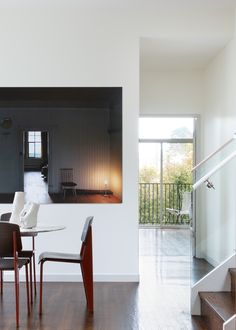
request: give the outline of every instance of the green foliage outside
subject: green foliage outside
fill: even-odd
[[[179,144],[177,145],[170,145],[170,147],[164,158],[164,169],[163,180],[164,182],[180,184],[188,183],[192,183],[192,161],[193,157],[192,144]]]
[[[192,144],[172,145],[171,144],[164,156],[163,171],[163,183],[174,183],[178,184],[191,183],[192,181],[192,161],[193,155],[192,148]],[[139,174],[139,183],[149,183],[160,182],[160,172],[153,166],[145,166],[140,169]]]
[[[163,190],[164,204],[163,206],[164,222],[169,223],[176,223],[177,220],[175,216],[171,216],[166,210],[166,208],[181,209],[181,198],[183,191],[191,191],[192,175],[191,168],[192,170],[193,149],[192,144],[183,143],[185,144],[177,143],[179,144],[169,144],[168,149],[164,150],[163,169]],[[139,186],[139,201],[140,223],[154,223],[152,224],[160,223],[160,184],[154,184],[156,183],[160,183],[160,173],[154,166],[145,166],[140,169],[139,178],[140,185]],[[187,223],[190,219],[185,219]]]
[[[142,183],[151,183],[158,182],[159,180],[159,174],[157,170],[154,166],[145,166],[141,168],[139,172],[139,182]]]

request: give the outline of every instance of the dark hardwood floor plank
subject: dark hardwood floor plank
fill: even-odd
[[[203,274],[208,271],[208,266],[200,260],[199,265],[196,260],[192,268],[190,253],[190,236],[187,230],[153,229],[149,232],[145,229],[140,231],[140,283],[95,283],[94,292],[94,314],[89,314],[86,309],[86,300],[82,283],[45,283],[44,288],[43,313],[41,319],[38,314],[38,296],[32,307],[31,316],[27,317],[25,290],[24,284],[21,282],[20,293],[20,330],[125,330],[205,330],[200,320],[192,320],[190,313],[190,291],[192,271]],[[15,311],[14,288],[13,283],[5,283],[3,295],[0,299],[0,330],[10,330],[15,329]]]

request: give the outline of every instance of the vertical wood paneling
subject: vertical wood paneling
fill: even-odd
[[[109,110],[100,108],[98,109],[14,109],[8,110],[8,114],[14,118],[14,122],[18,130],[26,129],[27,130],[39,130],[49,132],[50,139],[49,144],[49,156],[51,160],[49,170],[49,186],[51,192],[57,192],[60,188],[60,168],[64,168],[69,167],[74,169],[74,179],[78,184],[79,189],[100,189],[104,190],[104,179],[108,180],[108,188],[111,188],[110,175],[110,135],[108,132],[110,120]],[[7,145],[8,150],[14,150],[19,142],[17,140],[19,135],[13,134]],[[16,152],[13,161],[15,164],[19,162],[19,152]],[[114,159],[115,149],[112,153]]]

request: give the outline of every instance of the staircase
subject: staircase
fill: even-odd
[[[236,313],[236,303],[235,299],[236,293],[236,268],[230,268],[229,271],[231,279],[231,292],[199,292],[200,297],[201,301],[201,316],[192,316],[193,325],[193,329],[198,330],[223,330],[223,324],[232,316]]]

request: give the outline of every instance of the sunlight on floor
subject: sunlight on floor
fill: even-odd
[[[147,329],[147,325],[151,329],[158,329],[162,330],[167,329],[191,329],[190,302],[191,267],[190,246],[190,234],[189,230],[157,229],[140,229],[139,233],[140,241],[140,275],[139,298],[139,315],[140,329]]]

